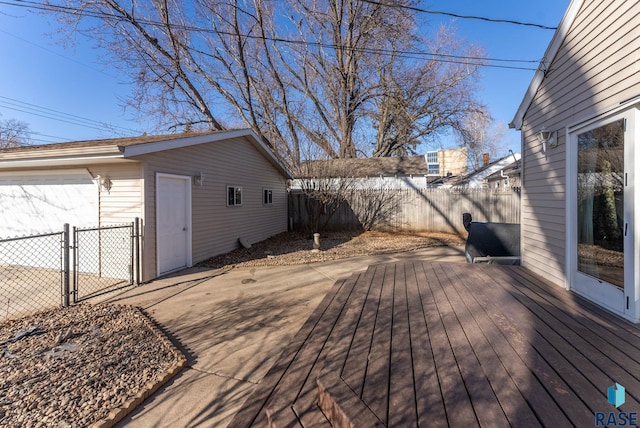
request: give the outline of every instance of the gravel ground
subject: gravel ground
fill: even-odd
[[[81,304],[73,307],[54,310],[0,324],[1,355],[0,360],[0,427],[86,427],[94,424],[108,426],[117,419],[118,409],[123,417],[127,410],[150,393],[152,388],[172,370],[178,368],[183,358],[139,309],[130,306]]]
[[[104,304],[94,305],[82,304],[67,308],[54,310],[15,320],[0,322],[0,427],[39,427],[50,426],[65,427],[110,426],[125,415],[182,367],[185,359],[138,308]],[[333,233],[321,237],[321,252],[312,252],[313,240],[300,234],[284,233],[263,242],[216,257],[200,264],[207,267],[291,265],[333,260],[363,255],[392,253],[442,245],[462,245],[464,241],[453,234],[416,234],[408,235],[373,232],[359,234]]]

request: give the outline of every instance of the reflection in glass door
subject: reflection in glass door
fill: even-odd
[[[577,180],[577,239],[577,270],[595,279],[604,287],[611,285],[624,289],[624,236],[625,232],[624,205],[624,118],[578,135]]]

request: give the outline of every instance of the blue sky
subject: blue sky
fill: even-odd
[[[112,69],[99,63],[100,52],[92,48],[91,43],[81,38],[75,48],[65,49],[57,44],[56,25],[52,19],[30,12],[24,8],[1,4],[0,9],[0,112],[2,119],[14,118],[29,123],[34,143],[80,140],[140,134],[151,130],[150,126],[133,121],[131,112],[124,112],[121,106],[131,87]],[[540,61],[554,31],[517,25],[495,23],[466,19],[457,19],[455,23],[459,35],[469,42],[481,46],[489,58],[528,60]],[[471,15],[557,26],[571,0],[539,0],[535,2],[515,2],[511,0],[461,0],[433,1],[422,3],[422,8],[464,15]],[[479,97],[497,121],[506,124],[512,119],[533,75],[533,71],[495,68],[483,68]],[[515,151],[520,151],[519,133],[511,130],[505,135],[505,144]],[[437,15],[424,15],[427,20],[435,23],[451,20]],[[511,65],[535,68],[537,63],[519,63]],[[106,123],[113,127],[112,131],[105,130],[99,123]],[[56,120],[42,116],[55,116]]]

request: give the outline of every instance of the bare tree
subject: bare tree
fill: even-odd
[[[329,227],[351,228],[367,231],[375,229],[383,230],[392,227],[402,204],[399,192],[388,185],[383,178],[366,176],[367,166],[351,158],[331,159],[325,159],[301,162],[295,169],[296,178],[292,183],[294,207],[292,211],[301,217],[295,221],[300,223],[299,228],[308,234],[325,231]]]
[[[308,160],[302,161],[294,167],[294,174],[296,178],[292,183],[292,188],[302,193],[302,205],[299,209],[303,216],[304,232],[309,234],[325,231],[334,216],[348,201],[348,196],[356,189],[357,181],[353,175],[350,159],[328,159],[325,154],[324,159]],[[316,158],[323,155],[316,153],[305,153],[305,158]],[[315,152],[322,151],[316,147]]]
[[[381,133],[378,154],[397,154],[416,144],[417,140],[457,121],[454,117],[465,108],[477,108],[470,101],[472,86],[468,85],[475,77],[477,68],[466,63],[457,69],[439,66],[437,59],[446,53],[460,52],[452,35],[430,39],[425,37],[413,14],[406,7],[415,0],[397,0],[379,3],[358,0],[194,0],[64,0],[65,9],[55,8],[65,25],[62,30],[83,32],[112,54],[108,57],[135,83],[136,90],[127,103],[137,111],[157,118],[159,127],[184,127],[214,129],[240,125],[249,126],[273,145],[278,155],[290,165],[298,164],[309,147],[320,148],[324,156],[331,158],[355,157],[359,151],[370,154],[371,146],[363,141],[376,141],[375,128]],[[429,61],[406,57],[410,49],[433,51],[436,59]],[[456,97],[456,92],[467,93],[468,97]]]
[[[506,126],[494,122],[491,116],[484,112],[478,111],[469,115],[464,119],[460,128],[456,129],[459,133],[463,145],[467,147],[469,166],[471,170],[475,170],[479,168],[483,165],[483,154],[487,153],[493,155],[504,152],[507,148],[502,141],[504,136]]]
[[[372,110],[372,120],[377,129],[377,135],[373,156],[402,156],[412,154],[418,145],[426,139],[432,139],[447,130],[464,132],[471,118],[486,116],[486,108],[475,100],[475,95],[478,71],[483,53],[480,49],[462,45],[450,28],[442,26],[433,40],[427,41],[430,51],[434,53],[432,59],[419,65],[408,66],[405,61],[399,63],[391,62],[380,67],[380,87],[379,96],[375,98],[376,108]],[[442,61],[442,59],[455,57],[476,58],[475,62],[465,61]]]
[[[367,231],[374,230],[394,230],[393,223],[397,218],[398,212],[401,212],[403,204],[400,192],[387,186],[382,186],[378,188],[365,188],[352,191],[347,195],[347,200],[358,219],[363,230]]]
[[[9,119],[5,120],[0,120],[0,149],[7,148],[18,147],[24,145],[29,144],[28,131],[29,133],[29,126],[24,122],[13,119]]]

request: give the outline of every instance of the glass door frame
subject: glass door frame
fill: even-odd
[[[637,158],[640,151],[634,148],[640,128],[640,111],[637,106],[628,106],[567,128],[566,133],[566,157],[567,161],[566,176],[567,189],[566,198],[566,261],[566,288],[631,321],[638,322],[640,314],[640,292],[638,282],[640,267],[638,252],[640,247],[634,226],[640,218],[640,209],[635,209],[635,166],[640,166],[640,162]],[[621,119],[625,119],[624,142],[624,226],[626,230],[624,237],[624,289],[619,288],[578,271],[578,186],[577,182],[578,164],[578,135]]]

